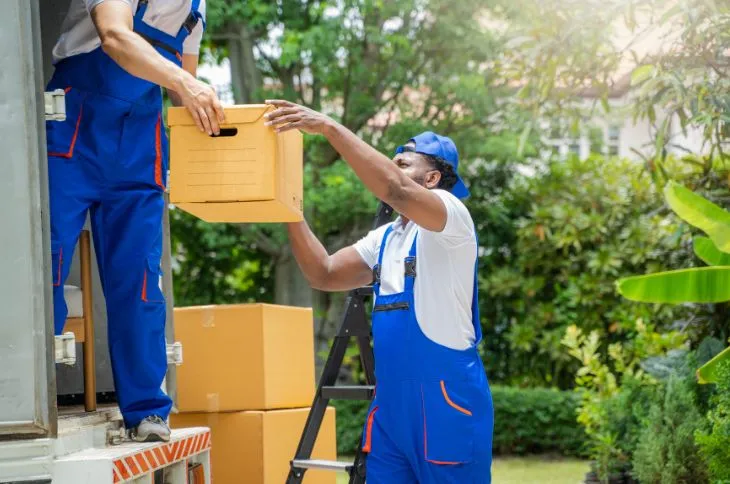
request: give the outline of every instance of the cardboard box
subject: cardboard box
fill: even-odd
[[[177,407],[180,412],[215,412],[309,407],[312,403],[316,389],[314,361],[313,314],[311,309],[263,304],[200,306],[175,309],[175,337],[183,346],[183,363],[177,370]]]
[[[303,190],[303,147],[302,134],[295,130],[277,135],[273,128],[264,126],[264,114],[274,108],[267,105],[242,105],[225,108],[226,123],[217,137],[200,132],[186,108],[180,107],[169,108],[167,118],[170,129],[170,200],[178,207],[204,220],[212,222],[292,222],[302,220]]]
[[[211,461],[213,484],[281,484],[285,482],[290,468],[290,462],[294,457],[308,414],[309,408],[272,411],[254,411],[214,414],[197,413],[171,415],[172,428],[201,426],[210,427],[212,436]],[[313,453],[312,458],[328,460],[336,460],[335,408],[328,408]],[[309,470],[305,473],[304,484],[336,484],[336,472]]]

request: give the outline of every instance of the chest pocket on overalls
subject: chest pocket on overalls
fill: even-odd
[[[83,115],[83,104],[86,93],[80,91],[68,86],[65,90],[65,99],[66,119],[63,121],[46,121],[46,131],[48,154],[49,157],[56,157],[69,159],[73,157],[74,152],[77,142]]]
[[[445,465],[453,465],[469,463],[474,459],[474,442],[476,426],[476,421],[470,403],[474,401],[472,386],[469,382],[461,381],[439,382],[427,381],[422,384],[421,389],[422,393],[424,426],[424,447],[426,460],[432,464]]]

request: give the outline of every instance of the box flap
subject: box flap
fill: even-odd
[[[274,109],[273,106],[262,104],[253,104],[251,105],[242,105],[228,106],[224,107],[225,117],[225,121],[224,126],[235,124],[244,124],[256,122],[261,119],[266,112]],[[169,126],[184,125],[195,125],[195,122],[186,107],[169,107],[167,114],[167,121]]]

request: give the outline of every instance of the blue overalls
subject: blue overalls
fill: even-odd
[[[384,235],[375,272],[376,276],[375,291],[376,299],[372,318],[377,388],[364,428],[363,450],[368,453],[366,473],[368,484],[451,483],[458,484],[491,483],[491,460],[493,425],[493,406],[487,378],[477,348],[481,335],[477,297],[476,266],[472,310],[476,339],[474,346],[462,351],[450,349],[434,342],[422,333],[415,314],[414,285],[416,274],[416,235],[405,263],[405,281],[403,293],[381,296],[379,274],[388,237],[392,231],[392,224]]]
[[[75,245],[90,210],[98,267],[107,307],[109,346],[117,398],[126,426],[133,427],[146,417],[156,415],[167,419],[172,401],[160,390],[166,371],[165,302],[159,283],[161,272],[162,228],[167,167],[167,139],[162,120],[162,94],[159,86],[129,74],[100,48],[64,59],[57,64],[48,89],[65,89],[67,118],[64,122],[47,122],[47,135],[55,334],[62,333],[67,315],[63,286],[68,275]],[[171,36],[143,22],[148,0],[140,0],[134,19],[134,29],[166,58],[181,66],[183,41],[202,17],[198,10],[199,0],[192,1],[191,12],[177,36]]]

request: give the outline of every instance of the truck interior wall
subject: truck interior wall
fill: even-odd
[[[3,175],[0,179],[0,246],[3,252],[0,262],[0,400],[0,435],[56,435],[56,414],[52,399],[55,394],[52,353],[52,332],[49,325],[51,316],[51,289],[48,279],[51,264],[47,202],[47,167],[45,151],[42,147],[45,136],[41,40],[38,0],[8,0],[3,3],[3,14],[0,18],[0,136],[3,144],[2,168]]]

